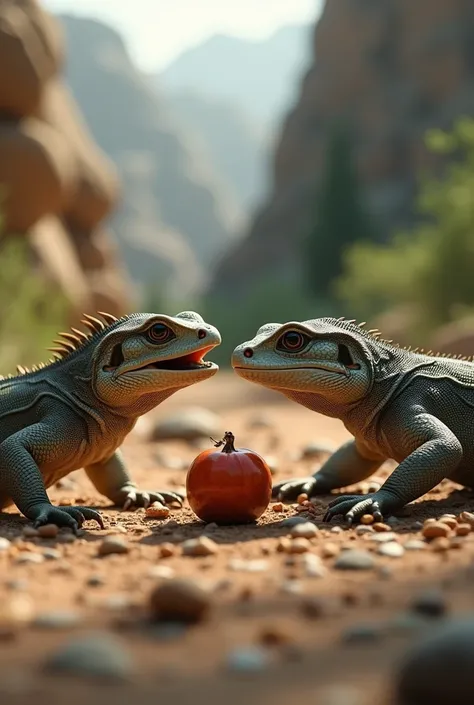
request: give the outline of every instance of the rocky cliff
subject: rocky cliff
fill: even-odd
[[[95,143],[83,122],[79,111],[61,78],[65,51],[63,34],[56,20],[42,9],[35,0],[0,0],[0,183],[2,235],[25,236],[44,265],[59,283],[76,311],[106,309],[119,315],[129,307],[129,284],[112,238],[103,228],[102,221],[113,209],[118,197],[119,185],[115,168]]]
[[[269,272],[276,276],[297,276],[299,268],[299,243],[310,225],[329,127],[336,118],[343,117],[351,121],[354,140],[354,153],[369,207],[384,237],[412,223],[416,181],[421,169],[438,167],[423,146],[423,135],[429,127],[449,128],[458,115],[474,113],[474,4],[468,0],[327,0],[321,17],[314,30],[312,60],[301,80],[298,100],[283,124],[273,163],[273,183],[271,196],[258,213],[247,236],[221,263],[215,277],[213,291],[237,294]]]
[[[66,70],[67,80],[94,137],[116,166],[123,183],[122,202],[112,222],[132,277],[138,284],[146,285],[159,282],[167,288],[177,286],[182,296],[195,291],[206,278],[210,263],[227,248],[235,230],[240,226],[240,210],[225,194],[211,168],[193,150],[193,146],[174,123],[166,105],[151,82],[136,69],[120,36],[106,25],[90,19],[61,15],[60,20],[65,31],[68,48]]]

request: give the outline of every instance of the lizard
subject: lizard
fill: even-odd
[[[136,506],[147,506],[154,501],[182,503],[184,496],[173,492],[139,490],[126,468],[120,446],[139,418],[179,390],[209,378],[219,370],[217,365],[204,359],[205,355],[222,342],[220,332],[194,311],[185,311],[173,316],[151,313],[134,313],[118,318],[105,312],[94,315],[85,314],[81,322],[88,332],[71,327],[71,332],[60,333],[50,361],[27,368],[18,365],[17,374],[0,378],[0,509],[14,504],[35,528],[45,524],[69,527],[76,533],[85,520],[95,520],[103,528],[102,514],[89,507],[56,507],[50,502],[46,490],[74,470],[83,468],[95,488],[115,505],[126,510]]]
[[[340,318],[325,317],[301,322],[269,323],[259,328],[254,338],[237,346],[232,353],[232,367],[239,377],[283,394],[289,399],[323,415],[341,420],[351,437],[326,460],[314,475],[275,483],[272,496],[289,501],[304,492],[309,498],[358,483],[368,478],[389,459],[395,462],[395,469],[378,490],[366,497],[342,494],[329,503],[324,520],[329,521],[340,514],[351,524],[365,514],[371,514],[377,521],[399,511],[406,505],[420,498],[446,478],[469,488],[474,488],[474,364],[471,358],[443,355],[399,345],[383,338],[379,330],[365,328],[366,324]]]

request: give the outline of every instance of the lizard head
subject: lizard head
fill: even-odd
[[[374,379],[374,363],[369,334],[349,322],[341,323],[338,319],[323,318],[302,322],[270,323],[261,327],[254,338],[237,346],[232,354],[232,365],[236,373],[244,379],[278,391],[305,406],[328,413],[333,409],[358,402],[366,396],[370,390]]]
[[[221,343],[221,336],[216,328],[206,323],[198,313],[186,311],[173,317],[161,314],[141,313],[132,314],[117,321],[103,331],[93,355],[92,385],[97,396],[110,407],[138,407],[142,413],[152,408],[162,399],[178,390],[209,378],[219,370],[217,365],[204,359],[206,354]]]

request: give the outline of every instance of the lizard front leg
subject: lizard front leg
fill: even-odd
[[[299,494],[304,493],[310,497],[320,494],[326,494],[333,490],[357,483],[372,475],[386,460],[384,456],[373,453],[361,442],[356,439],[347,442],[334,452],[317,472],[313,476],[277,483],[272,490],[272,496],[284,500],[291,500],[296,498]]]
[[[100,493],[108,498],[116,505],[126,510],[134,506],[141,506],[146,507],[157,500],[164,504],[168,502],[178,502],[182,504],[184,496],[178,493],[159,490],[154,491],[139,490],[137,486],[133,481],[126,468],[121,451],[117,449],[112,456],[105,460],[85,467],[85,472],[93,484]]]
[[[399,445],[407,451],[407,456],[398,466],[378,491],[363,500],[358,497],[341,496],[331,503],[324,519],[328,521],[334,516],[343,514],[350,524],[357,517],[369,513],[379,520],[385,515],[390,514],[417,499],[432,489],[456,469],[463,457],[463,452],[461,443],[448,427],[435,417],[427,413],[420,413],[413,417],[405,413],[405,417],[395,414],[388,418],[384,428],[393,427],[392,435],[399,436]]]
[[[20,511],[38,527],[45,524],[54,524],[71,528],[75,533],[85,520],[96,520],[103,529],[103,521],[99,512],[87,507],[54,507],[49,500],[38,464],[38,461],[54,454],[58,446],[50,429],[46,424],[38,423],[7,438],[0,446],[0,486],[2,493],[11,498]]]

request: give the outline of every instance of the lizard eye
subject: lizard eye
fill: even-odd
[[[277,349],[289,352],[299,352],[307,345],[310,340],[310,338],[298,331],[286,331],[280,338],[277,343]]]
[[[147,332],[147,339],[154,344],[162,344],[166,342],[175,337],[173,331],[169,327],[162,323],[157,323],[151,326]]]

